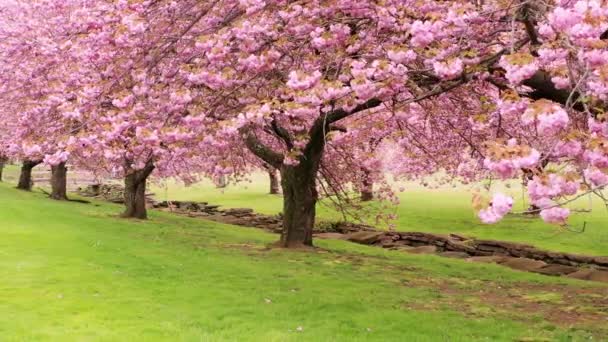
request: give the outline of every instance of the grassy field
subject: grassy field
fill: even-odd
[[[595,255],[608,255],[608,212],[599,199],[593,199],[590,206],[588,197],[581,198],[570,207],[574,209],[592,209],[590,213],[584,212],[574,213],[570,220],[572,230],[580,230],[586,221],[585,232],[577,233],[544,223],[540,219],[520,216],[511,216],[494,225],[485,225],[480,222],[471,206],[471,189],[465,186],[451,187],[446,186],[436,189],[423,188],[414,184],[405,184],[406,190],[400,194],[401,203],[392,209],[397,215],[396,230],[407,231],[418,231],[442,233],[457,233],[479,238],[517,241],[533,244],[540,247],[552,250]],[[254,176],[251,183],[232,185],[222,190],[216,189],[210,182],[204,182],[188,187],[171,182],[163,186],[153,186],[157,199],[206,201],[228,207],[248,207],[265,214],[275,214],[281,211],[282,205],[281,197],[267,194],[268,186],[267,179],[262,176]],[[496,186],[496,190],[512,195],[516,201],[516,210],[523,211],[521,187],[514,183],[508,188],[503,185]],[[337,220],[341,217],[331,208],[321,203],[318,210],[320,219]]]
[[[396,230],[464,234],[472,237],[514,241],[527,243],[551,250],[594,255],[608,256],[608,211],[599,199],[593,199],[590,204],[589,198],[585,197],[572,204],[573,209],[593,209],[588,213],[573,213],[570,222],[573,230],[579,230],[586,224],[584,232],[577,233],[544,223],[539,219],[520,216],[511,216],[494,225],[484,225],[477,218],[471,206],[471,187],[459,186],[455,187],[443,186],[437,189],[428,189],[415,184],[406,184],[404,192],[400,194],[401,203],[391,209],[398,217],[395,223]],[[254,175],[250,182],[245,182],[222,189],[218,189],[209,182],[202,182],[189,187],[173,182],[168,182],[163,185],[154,184],[150,187],[158,200],[184,200],[203,201],[228,207],[247,207],[266,214],[276,214],[282,210],[282,200],[280,196],[268,194],[268,179],[263,175]],[[493,191],[500,191],[512,195],[516,201],[516,210],[524,210],[521,187],[514,183],[507,188],[504,184],[495,186]],[[334,210],[322,202],[318,207],[318,215],[320,220],[340,220],[341,216]],[[18,166],[8,166],[6,173],[9,177],[16,178],[18,171]]]
[[[608,287],[600,284],[555,278],[515,271],[495,265],[478,264],[426,255],[413,255],[357,245],[342,241],[318,241],[316,251],[291,251],[265,248],[278,237],[256,229],[242,228],[155,212],[147,223],[116,218],[121,206],[102,203],[60,203],[49,200],[41,193],[24,193],[0,183],[0,336],[2,341],[52,340],[57,341],[338,341],[500,341],[533,340],[575,341],[608,339]]]
[[[480,222],[471,208],[471,187],[459,186],[455,187],[445,186],[435,189],[424,188],[415,184],[404,184],[406,190],[400,194],[401,203],[390,210],[398,216],[395,224],[396,230],[407,231],[418,231],[442,233],[456,233],[486,239],[508,240],[527,243],[551,250],[596,255],[608,255],[608,212],[599,199],[591,199],[585,197],[572,204],[573,209],[592,209],[590,213],[574,213],[570,220],[572,230],[580,230],[585,223],[585,232],[578,233],[543,223],[540,219],[520,216],[511,216],[494,225],[485,225]],[[175,182],[168,182],[161,186],[157,184],[150,187],[158,200],[180,200],[203,201],[228,207],[247,207],[266,214],[276,214],[282,210],[282,200],[280,196],[268,194],[268,179],[263,175],[254,175],[250,182],[245,182],[222,189],[218,189],[209,182],[203,182],[187,187]],[[503,184],[494,186],[492,191],[501,191],[512,195],[516,201],[514,210],[524,210],[521,187],[514,182],[508,188]],[[318,207],[318,215],[321,220],[340,220],[341,216],[322,202]],[[14,180],[17,175],[18,167],[10,165],[5,173]]]

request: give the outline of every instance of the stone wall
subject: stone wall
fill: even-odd
[[[445,235],[420,232],[409,232],[379,231],[367,225],[345,222],[320,222],[315,229],[316,238],[342,239],[362,244],[395,250],[402,250],[411,253],[430,253],[445,257],[460,258],[474,262],[490,262],[521,270],[556,276],[565,276],[578,279],[608,282],[608,257],[600,256],[593,256],[547,251],[526,244],[503,241],[474,239],[454,234]],[[259,228],[279,234],[282,229],[282,214],[274,215],[257,214],[251,208],[232,208],[222,209],[217,205],[212,205],[206,202],[178,201],[170,201],[156,202],[150,201],[150,206],[156,209],[190,217],[198,217],[229,224]],[[100,186],[88,186],[80,191],[81,195],[122,203],[123,189],[121,185],[102,185]]]
[[[119,184],[92,184],[85,187],[80,187],[75,190],[80,196],[86,197],[95,198],[114,203],[120,204],[124,204],[124,186]],[[146,200],[149,205],[153,205],[154,201],[151,197],[155,194],[150,193],[146,193]]]
[[[557,276],[565,276],[578,279],[608,282],[608,257],[602,256],[588,256],[584,255],[549,251],[525,244],[503,241],[472,239],[454,234],[444,235],[419,232],[360,232],[342,236],[343,239],[362,244],[397,250],[401,249],[413,253],[432,253],[442,256],[465,259],[477,262],[492,262],[516,269]]]

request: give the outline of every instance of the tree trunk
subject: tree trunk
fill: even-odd
[[[227,185],[226,176],[222,175],[218,180],[218,182],[216,186],[218,188],[223,188],[227,187]]]
[[[3,172],[6,161],[6,159],[5,158],[0,156],[0,182],[4,181],[3,180]]]
[[[279,194],[280,190],[279,177],[278,179],[277,171],[275,168],[269,167],[268,170],[267,168],[270,182],[270,188],[269,193],[272,194]]]
[[[125,184],[124,197],[125,211],[121,216],[127,218],[147,219],[146,200],[146,195],[145,197],[147,179],[154,169],[154,166],[150,161],[143,170],[134,171],[125,177]]]
[[[56,200],[67,200],[67,168],[65,162],[51,167],[51,184],[52,190],[50,198]]]
[[[298,166],[283,166],[281,173],[281,182],[283,193],[283,229],[280,242],[281,246],[286,247],[312,246],[312,234],[315,222],[316,208],[316,204],[318,197],[315,180],[316,176],[316,172],[311,172],[304,167]]]
[[[26,191],[31,191],[33,186],[32,171],[33,168],[41,163],[41,161],[37,161],[25,160],[22,165],[20,176],[17,188]]]
[[[364,174],[363,187],[361,193],[361,201],[365,202],[373,200],[374,196],[373,195],[373,182],[370,178],[369,173],[370,172],[364,171],[365,175]]]

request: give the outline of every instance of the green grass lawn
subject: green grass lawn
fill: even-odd
[[[543,223],[539,218],[531,218],[520,216],[511,216],[494,225],[485,225],[480,222],[471,206],[471,190],[463,186],[432,189],[423,188],[414,184],[406,184],[406,191],[400,194],[401,204],[390,209],[399,216],[395,224],[396,230],[407,231],[417,231],[441,233],[457,233],[479,238],[517,241],[532,244],[542,248],[559,251],[596,255],[608,255],[608,211],[598,198],[592,200],[590,213],[574,213],[569,221],[573,230],[581,229],[586,221],[586,230],[581,234]],[[218,189],[208,182],[202,182],[189,187],[185,187],[174,182],[169,182],[164,186],[153,186],[157,199],[205,201],[229,207],[245,207],[252,208],[260,213],[275,214],[282,210],[281,196],[269,195],[267,178],[262,175],[254,175],[251,182],[232,185],[225,189]],[[511,187],[497,186],[497,190],[512,195],[516,201],[516,210],[522,211],[521,187],[513,183]],[[318,217],[323,220],[337,220],[341,217],[331,208],[321,203],[318,207]],[[572,204],[572,209],[589,209],[589,199],[585,197]]]
[[[84,204],[53,202],[40,193],[20,192],[0,183],[0,341],[52,340],[57,341],[413,341],[496,341],[537,340],[575,341],[608,339],[608,288],[603,284],[556,278],[515,271],[495,265],[477,264],[433,256],[412,255],[337,241],[318,241],[316,251],[291,251],[265,248],[278,237],[256,229],[237,227],[154,212],[146,222],[119,219],[120,206],[103,203]]]
[[[398,217],[395,226],[397,230],[463,234],[473,237],[488,239],[508,240],[532,244],[544,249],[584,254],[608,256],[608,212],[599,199],[593,199],[590,207],[588,197],[581,198],[570,207],[574,209],[592,209],[591,213],[574,213],[570,220],[573,230],[580,229],[586,221],[586,230],[582,233],[571,232],[555,226],[543,223],[540,219],[517,216],[508,217],[496,225],[484,225],[477,218],[471,206],[471,190],[463,186],[452,187],[444,186],[437,189],[426,189],[415,184],[405,183],[406,191],[400,194],[401,203],[391,209]],[[251,181],[229,186],[224,189],[218,189],[208,181],[203,182],[187,187],[171,181],[162,186],[154,184],[150,187],[158,200],[184,200],[203,201],[228,207],[247,207],[266,214],[276,214],[282,210],[282,200],[280,196],[268,194],[268,180],[265,175],[253,175]],[[496,190],[511,194],[516,201],[516,210],[523,210],[521,187],[513,182],[508,189],[503,185],[496,186]],[[318,216],[320,220],[340,220],[341,216],[330,207],[321,202],[318,207]],[[18,174],[18,166],[9,165],[5,173],[14,180]]]

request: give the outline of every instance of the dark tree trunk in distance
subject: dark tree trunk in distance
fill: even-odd
[[[50,198],[56,200],[67,200],[67,168],[65,162],[51,167],[51,186],[52,190],[51,193]]]
[[[218,182],[216,186],[218,188],[226,188],[227,186],[226,176],[222,175],[218,180]]]
[[[373,195],[373,181],[369,178],[371,178],[368,171],[364,171],[363,190],[362,188],[361,195],[361,201],[365,202],[373,200],[374,196]]]
[[[7,160],[5,157],[1,156],[0,157],[0,182],[4,181],[3,180],[3,172],[5,165],[5,164]]]
[[[26,191],[31,191],[33,185],[32,172],[33,168],[41,163],[41,161],[37,161],[25,160],[22,165],[21,170],[20,176],[17,188]]]
[[[270,188],[269,193],[272,194],[279,194],[280,192],[280,187],[278,173],[276,169],[272,167],[267,167],[269,178],[270,184]]]
[[[127,218],[147,219],[146,200],[146,195],[145,197],[147,179],[154,169],[153,163],[148,163],[144,169],[135,171],[129,174],[125,178],[125,192],[124,190],[125,211],[121,216]]]

